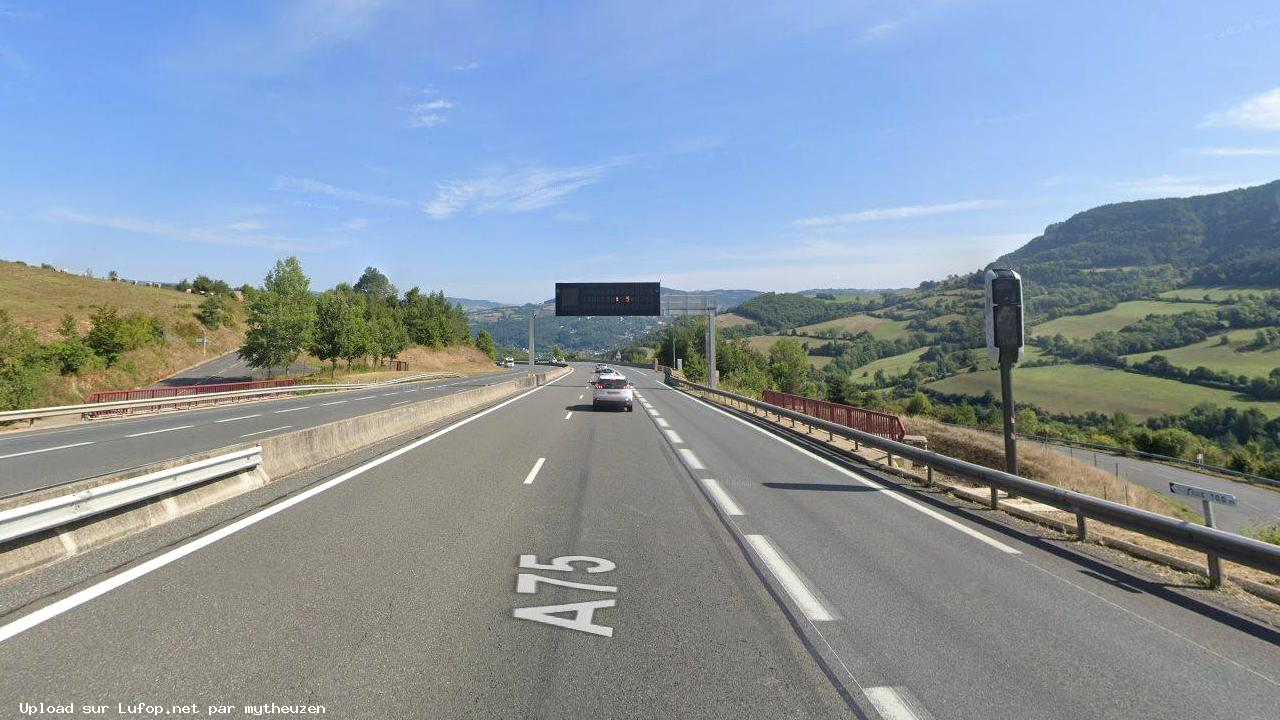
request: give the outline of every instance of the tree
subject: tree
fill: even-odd
[[[108,273],[108,280],[113,281],[119,281],[119,276],[118,272],[114,270],[110,270]]]
[[[247,334],[238,354],[252,367],[271,368],[283,365],[287,368],[310,342],[315,320],[315,306],[309,291],[309,281],[296,257],[279,260],[265,278],[263,290],[257,293],[249,306]]]
[[[191,283],[185,277],[174,286],[176,291],[184,293],[191,288]]]
[[[776,388],[784,393],[803,394],[812,389],[812,384],[809,380],[809,362],[803,346],[797,341],[789,339],[783,339],[776,342],[769,350],[769,359],[768,372]]]
[[[387,276],[374,267],[368,266],[354,285],[354,290],[366,295],[372,300],[384,302],[393,301],[399,293]]]
[[[336,370],[338,358],[348,359],[363,354],[365,349],[364,336],[364,320],[357,307],[347,298],[340,294],[331,291],[323,294],[316,300],[316,317],[315,328],[308,350],[320,360],[332,362],[332,370]]]
[[[914,415],[931,415],[933,411],[931,402],[927,395],[922,392],[917,391],[908,402],[905,410],[907,414]]]
[[[229,319],[224,300],[218,295],[210,295],[200,304],[197,318],[206,328],[213,330],[228,322]]]
[[[480,329],[476,337],[475,345],[479,350],[489,356],[490,359],[496,359],[496,348],[492,337],[485,329]]]
[[[191,285],[193,291],[210,295],[217,294],[230,294],[231,288],[224,280],[209,278],[211,277],[201,274],[195,280]]]
[[[394,358],[408,346],[409,338],[401,318],[390,310],[386,305],[371,305],[370,308],[383,308],[374,313],[367,321],[370,353],[374,355],[375,361],[379,361],[383,358]]]
[[[114,364],[121,353],[128,349],[125,322],[115,307],[104,305],[99,307],[90,317],[91,328],[86,338],[88,344],[98,356],[102,357],[108,366]]]
[[[38,343],[32,331],[13,324],[6,310],[0,308],[0,410],[20,409],[33,406],[39,396],[41,379],[48,372],[40,360]]]

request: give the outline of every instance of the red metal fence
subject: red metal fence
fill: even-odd
[[[296,377],[266,380],[196,385],[155,387],[114,391],[101,391],[93,393],[85,400],[86,404],[112,402],[130,400],[175,398],[175,402],[141,408],[128,408],[90,412],[84,415],[90,417],[99,417],[112,415],[129,414],[135,411],[155,412],[164,409],[195,407],[201,405],[235,400],[226,398],[203,398],[199,396],[211,393],[293,386],[297,383]],[[254,399],[261,399],[270,395],[262,395]]]
[[[762,396],[764,402],[885,438],[902,442],[906,433],[900,418],[894,415],[816,399],[769,390],[764,390]]]

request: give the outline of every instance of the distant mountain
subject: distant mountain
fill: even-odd
[[[1192,284],[1219,285],[1280,285],[1280,180],[1263,185],[1201,196],[1137,201],[1105,205],[1076,214],[1064,222],[1054,224],[1021,248],[996,260],[998,264],[1006,264],[1041,282],[1052,283],[1075,271],[1129,270],[1169,266]]]
[[[716,295],[717,309],[721,312],[736,307],[746,301],[764,293],[760,291],[747,289],[724,289],[684,291],[665,287],[661,287],[662,295],[675,294],[690,294],[695,295],[712,294]]]
[[[501,303],[489,300],[447,297],[446,300],[450,303],[460,305],[464,311],[483,310],[499,307],[503,307],[509,305],[506,303]]]

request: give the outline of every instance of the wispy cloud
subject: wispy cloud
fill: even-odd
[[[1188,150],[1190,154],[1212,157],[1260,157],[1280,155],[1280,148],[1250,147],[1207,147]]]
[[[1253,19],[1237,25],[1225,28],[1215,33],[1212,37],[1219,40],[1254,31],[1268,27],[1280,23],[1280,15],[1275,15]]]
[[[340,188],[325,182],[312,179],[283,176],[276,179],[273,189],[279,191],[324,195],[340,200],[373,205],[392,206],[408,206],[412,203],[396,198]]]
[[[900,25],[900,21],[889,21],[879,23],[870,27],[863,32],[859,39],[865,41],[870,41],[885,37],[894,31]]]
[[[224,229],[240,232],[251,232],[261,230],[265,228],[264,224],[258,221],[249,220],[230,223],[226,225]]]
[[[525,212],[555,205],[577,190],[600,181],[610,169],[626,162],[624,159],[605,163],[565,167],[533,167],[513,171],[493,170],[471,179],[440,184],[434,198],[422,204],[422,211],[434,219],[445,219],[464,211],[479,214],[498,212]]]
[[[97,227],[176,241],[235,247],[252,247],[275,251],[298,252],[314,252],[332,249],[347,244],[339,241],[320,244],[310,243],[287,237],[235,230],[229,231],[207,228],[182,226],[162,221],[138,217],[98,215],[65,209],[54,209],[41,214],[41,220]]]
[[[973,200],[929,205],[918,205],[878,208],[800,219],[793,222],[798,226],[816,228],[846,225],[869,222],[907,219],[994,207],[999,205],[999,201],[989,200]]]
[[[410,127],[425,128],[435,127],[446,122],[447,118],[445,111],[452,109],[456,105],[451,101],[441,98],[412,104],[408,109],[410,116]]]
[[[1200,176],[1182,176],[1165,174],[1116,182],[1109,185],[1110,189],[1122,192],[1137,198],[1158,198],[1191,196],[1218,193],[1262,183],[1258,181],[1238,182],[1222,182],[1215,178]]]
[[[1269,131],[1280,131],[1280,88],[1276,88],[1251,97],[1226,110],[1208,115],[1200,125],[1204,126],[1226,126]]]
[[[471,62],[463,64],[455,65],[451,68],[456,71],[472,71],[480,68],[480,63],[476,62]]]
[[[977,254],[988,248],[1004,248],[1016,246],[1035,236],[1035,231],[1012,233],[978,234],[961,234],[925,237],[906,236],[884,237],[859,237],[836,240],[820,239],[806,239],[777,246],[744,251],[729,251],[720,256],[727,260],[810,263],[816,261],[846,259],[871,259],[886,256],[886,248],[933,248],[941,246],[956,246],[971,249]]]
[[[370,221],[366,218],[354,218],[343,225],[345,229],[355,231],[363,231],[369,227]]]

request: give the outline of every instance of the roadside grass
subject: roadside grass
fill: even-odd
[[[1211,336],[1200,342],[1177,348],[1124,356],[1131,363],[1142,362],[1154,355],[1161,355],[1167,358],[1172,364],[1190,369],[1201,366],[1238,375],[1267,377],[1273,368],[1280,367],[1280,350],[1256,351],[1242,351],[1242,347],[1252,341],[1258,329],[1240,329],[1226,333],[1229,345],[1220,345],[1222,335]]]
[[[1249,400],[1232,392],[1101,367],[1069,364],[1015,369],[1013,379],[1016,401],[1033,404],[1051,412],[1077,414],[1094,411],[1110,414],[1122,411],[1139,420],[1163,414],[1183,412],[1203,402],[1243,409],[1256,408],[1269,417],[1280,417],[1280,403]],[[998,372],[990,370],[956,375],[928,384],[928,388],[942,393],[980,396],[989,391],[998,397],[1000,393]]]
[[[825,330],[832,330],[839,334],[843,332],[849,332],[855,334],[866,331],[879,340],[891,340],[908,335],[907,322],[894,320],[863,314],[856,314],[849,316],[796,328],[797,331],[814,335]]]
[[[1160,315],[1173,315],[1197,310],[1216,309],[1216,304],[1199,302],[1182,302],[1176,303],[1151,300],[1140,300],[1120,303],[1113,308],[1105,311],[1083,315],[1064,316],[1030,328],[1031,335],[1050,337],[1059,334],[1069,338],[1088,338],[1104,330],[1116,331],[1153,314]]]
[[[1048,449],[1025,443],[1018,448],[1019,472],[1022,476],[1052,485],[1172,517],[1199,522],[1199,516],[1182,503],[1137,484],[1125,480],[1105,471]],[[1003,437],[989,433],[944,425],[930,418],[919,416],[905,416],[904,421],[909,433],[927,436],[930,450],[995,469],[1004,469]]]
[[[1242,529],[1241,534],[1251,537],[1258,540],[1272,544],[1280,545],[1280,523],[1258,523]]]
[[[306,353],[299,360],[318,369],[304,377],[318,382],[339,381],[349,381],[372,382],[408,376],[425,372],[448,371],[457,372],[465,376],[481,375],[498,371],[495,363],[487,355],[471,346],[457,346],[440,349],[412,346],[400,353],[397,359],[407,361],[408,369],[404,371],[396,371],[360,363],[349,368],[340,360],[336,371],[331,371],[332,365]]]

